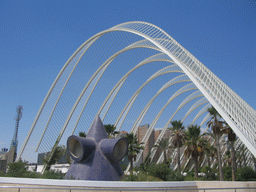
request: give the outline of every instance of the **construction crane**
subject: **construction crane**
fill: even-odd
[[[21,105],[17,107],[16,112],[17,110],[17,115],[15,117],[16,124],[15,127],[13,138],[11,142],[10,149],[10,150],[15,147],[14,160],[15,161],[17,153],[18,139],[18,132],[19,122],[22,117],[22,112],[23,108]]]

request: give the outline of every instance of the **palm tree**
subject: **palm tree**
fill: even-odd
[[[213,158],[216,156],[217,150],[217,149],[208,142],[210,141],[207,141],[206,145],[204,147],[204,149],[203,149],[206,155],[207,159],[207,164],[210,168],[211,164],[211,159],[213,162]],[[202,134],[205,135],[207,134]]]
[[[142,162],[139,166],[139,168],[146,172],[147,172],[149,165],[150,167],[151,160],[150,155],[151,157],[151,152],[149,152],[147,156],[144,161],[145,162]]]
[[[223,157],[223,161],[224,165],[229,166],[230,166],[232,162],[231,161],[231,153],[228,149],[225,153],[225,155]]]
[[[167,161],[167,151],[169,147],[170,149],[170,145],[169,140],[167,137],[166,139],[162,138],[156,145],[153,146],[156,147],[157,147],[162,149],[164,154],[164,162],[165,164],[169,163]]]
[[[113,138],[115,135],[116,134],[120,133],[119,132],[114,130],[116,130],[116,127],[115,126],[111,124],[106,124],[108,125],[104,125],[104,127],[106,131],[109,138]]]
[[[213,145],[210,151],[210,156],[213,163],[214,159],[215,157],[216,159],[217,154],[217,150]],[[209,164],[209,166],[210,166],[210,165]]]
[[[139,143],[138,140],[137,136],[135,134],[131,133],[127,133],[125,136],[125,137],[128,141],[128,159],[130,162],[130,174],[133,175],[133,161],[136,161],[136,157],[140,150],[144,149],[145,148],[141,145],[144,143]]]
[[[79,136],[82,137],[86,137],[87,136],[85,132],[79,132]]]
[[[205,150],[206,156],[207,154],[208,162],[208,166],[211,166],[211,161],[213,162],[215,157],[217,156],[217,149],[211,144],[209,143],[213,141],[209,140],[207,144],[208,146]],[[202,135],[205,135],[209,137],[210,136],[214,141],[216,138],[216,137],[211,130],[208,130],[207,132]]]
[[[241,166],[245,167],[247,166],[246,159],[246,149],[245,145],[241,143],[237,148],[237,158],[239,163],[239,167],[243,167]]]
[[[178,172],[181,173],[180,156],[180,148],[184,143],[185,142],[184,137],[185,139],[184,130],[185,128],[180,120],[179,121],[175,120],[171,122],[172,126],[172,127],[168,128],[172,131],[172,135],[173,143],[174,147],[177,148],[177,158],[178,168]]]
[[[191,156],[194,161],[195,171],[195,178],[199,177],[198,176],[198,165],[199,157],[203,157],[202,156],[204,152],[203,150],[207,144],[207,141],[203,139],[203,135],[200,134],[200,126],[194,125],[190,125],[185,133],[186,137],[186,142],[183,144],[187,146],[187,147],[185,151],[185,155],[188,157],[190,157]]]
[[[50,170],[51,165],[55,164],[61,157],[62,156],[64,155],[65,151],[66,151],[65,146],[61,145],[63,146],[57,146],[54,151],[51,157],[51,153],[48,153],[44,159],[43,160],[43,161],[46,166],[45,170]]]
[[[211,127],[212,131],[215,136],[216,140],[215,140],[217,151],[218,161],[219,173],[220,177],[220,181],[222,181],[224,180],[222,166],[221,154],[220,147],[220,141],[219,141],[222,134],[223,134],[222,130],[223,126],[222,127],[222,122],[218,120],[221,118],[221,117],[217,110],[212,106],[213,107],[208,108],[208,111],[212,117],[211,117],[210,121],[207,122],[208,126]]]
[[[228,140],[230,143],[230,147],[231,159],[232,175],[232,181],[235,181],[235,176],[236,164],[235,151],[234,147],[234,143],[236,139],[236,134],[234,132],[226,122],[225,123],[226,127],[225,125],[224,131],[228,136]]]

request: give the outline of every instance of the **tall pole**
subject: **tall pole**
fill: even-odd
[[[16,126],[15,124],[15,129],[13,137],[10,148],[10,150],[13,148],[15,148],[14,158],[14,162],[15,161],[17,153],[18,137],[18,132],[19,122],[22,117],[22,112],[23,108],[21,105],[17,107],[16,112],[17,110],[17,115],[15,116]]]

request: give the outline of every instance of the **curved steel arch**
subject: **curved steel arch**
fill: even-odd
[[[178,76],[174,78],[168,82],[163,86],[160,89],[148,103],[144,108],[143,110],[135,122],[133,126],[130,131],[131,132],[136,133],[136,132],[138,128],[138,124],[140,124],[147,112],[149,108],[153,102],[156,98],[157,97],[166,89],[171,86],[176,84],[178,83],[191,81],[188,78],[187,80],[185,75],[181,75],[179,76]]]
[[[109,94],[100,108],[97,114],[101,114],[101,112],[106,104],[113,93],[117,88],[118,86],[118,91],[115,93],[119,93],[118,92],[122,86],[122,85],[128,77],[133,71],[146,64],[148,64],[154,62],[161,61],[170,62],[172,63],[173,61],[169,59],[163,58],[161,58],[161,56],[165,56],[165,54],[161,53],[154,55],[148,58],[147,58],[141,62],[125,74],[118,82],[110,92]],[[175,65],[170,65],[172,66],[168,66],[155,73],[154,75],[156,74],[158,75],[162,73],[164,73],[164,75],[167,71],[170,72],[177,72],[177,70],[169,70],[170,68],[174,68],[177,66]],[[106,114],[109,108],[108,108],[103,117],[102,120],[103,121]],[[114,98],[111,100],[114,100],[115,96]],[[178,71],[181,72],[183,71]]]
[[[205,108],[207,105],[201,109],[196,116],[194,120],[197,118],[198,118],[204,114],[203,112],[202,114],[203,109],[205,109],[205,112],[208,110],[206,109]],[[204,119],[203,119],[199,126],[201,127],[205,122],[205,121],[211,117],[208,112],[206,116]],[[163,161],[163,152],[162,152],[158,159],[157,164]],[[184,158],[184,154],[183,152],[180,158],[181,160],[181,165],[182,163],[185,159]],[[191,158],[191,155],[187,160],[184,166],[185,167],[186,167]],[[174,155],[176,155],[177,148],[176,150],[175,148],[175,153],[173,153],[172,157],[174,160]],[[174,170],[177,169],[178,165],[176,163],[176,167],[175,165]],[[169,142],[173,141],[172,140],[172,138],[170,138]],[[204,134],[206,131],[208,130],[204,130]],[[204,99],[204,98],[205,97],[201,98]],[[192,122],[191,124],[193,124]]]
[[[77,106],[81,100],[84,94],[98,74],[100,74],[100,75],[97,79],[97,80],[92,89],[84,104],[83,109],[82,109],[78,119],[77,120],[76,126],[73,128],[75,129],[77,125],[78,121],[79,121],[87,103],[91,96],[96,86],[104,72],[114,59],[120,54],[124,52],[132,49],[141,48],[148,48],[155,49],[159,51],[160,50],[155,47],[150,47],[146,45],[138,44],[140,45],[135,44],[135,46],[131,45],[119,51],[113,55],[106,61],[102,64],[92,76],[86,85],[83,89],[76,101],[64,125],[60,134],[60,138],[62,136]]]
[[[208,103],[208,100],[203,102],[202,101],[206,99],[204,98],[203,98],[199,100],[195,103],[193,105],[188,111],[185,116],[182,120],[183,123],[184,121],[188,116],[189,115],[197,108],[202,105]]]
[[[115,127],[118,124],[123,115],[125,111],[127,111],[126,115],[124,116],[126,116],[130,109],[133,104],[141,91],[149,82],[158,77],[164,74],[172,72],[179,72],[183,73],[181,72],[183,71],[176,69],[169,71],[168,68],[172,68],[172,67],[176,68],[178,66],[174,65],[170,65],[172,66],[168,66],[160,70],[154,74],[142,85],[141,85],[139,89],[137,89],[137,90],[129,100],[124,108],[121,112],[115,123]],[[123,121],[122,120],[121,124],[122,126]],[[121,127],[121,126],[120,126],[119,131]],[[127,109],[128,107],[128,111]]]
[[[53,83],[44,100],[29,132],[26,139],[23,144],[19,153],[17,160],[20,158],[35,127],[48,100],[52,92],[67,67],[73,68],[69,65],[72,60],[76,60],[73,67],[79,63],[81,56],[90,46],[92,44],[107,33],[118,31],[132,33],[146,39],[145,44],[152,44],[159,50],[167,55],[170,59],[174,61],[216,109],[223,118],[240,138],[255,157],[256,155],[256,134],[255,130],[256,124],[256,111],[252,108],[216,76],[207,68],[190,53],[164,31],[158,27],[149,23],[143,22],[128,22],[113,27],[109,29],[96,34],[79,47],[77,51],[73,54],[64,66]],[[62,93],[65,88],[65,83],[60,85],[62,88],[59,97]],[[58,102],[58,99],[57,99],[52,112],[53,113]],[[106,65],[98,69],[99,72],[104,69]],[[60,136],[64,130],[62,128]],[[70,74],[72,76],[72,68]],[[67,77],[66,82],[69,81]]]
[[[209,101],[213,105],[223,118],[230,126],[254,155],[256,157],[256,142],[255,138],[256,134],[254,130],[256,126],[256,121],[255,110],[252,108],[242,99],[225,84],[207,68],[190,53],[177,42],[161,29],[151,24],[143,22],[130,22],[121,24],[114,27],[111,29],[118,30],[123,30],[128,32],[132,32],[146,38],[151,41],[170,57],[186,74],[191,80],[205,96]],[[153,40],[156,34],[161,34],[161,39],[169,39],[171,43],[168,43],[163,45],[161,40]],[[174,50],[181,53],[179,54],[171,54]],[[250,133],[248,132],[250,129]]]
[[[120,54],[126,51],[137,48],[143,48],[154,49],[158,51],[162,51],[157,47],[153,45],[155,44],[150,44],[150,42],[149,41],[145,39],[145,40],[138,41],[130,45],[118,52],[113,55],[94,73],[92,77],[84,88],[77,100],[68,117],[62,129],[60,136],[61,137],[67,126],[77,106],[84,94],[87,89],[98,73],[99,74],[101,71],[101,75],[98,78],[98,79],[90,93],[82,109],[73,131],[72,134],[73,134],[79,121],[87,103],[92,93],[101,77],[101,76],[104,72],[109,64]],[[160,61],[173,62],[172,60],[166,58],[166,54],[162,53],[161,53],[154,55],[146,59],[140,63],[132,69],[123,77],[122,78],[123,81],[118,82],[119,85],[124,83],[124,82],[131,72],[135,70],[141,66],[150,62]],[[114,91],[113,88],[107,98],[103,105],[104,106],[107,101]],[[168,68],[173,66],[169,66],[161,70],[154,75],[159,75],[161,74],[157,74]],[[181,72],[183,71],[177,69],[172,72]],[[102,110],[102,106],[97,113],[100,114]],[[105,114],[103,118],[101,119],[103,120],[106,114]],[[167,74],[167,71],[163,72]],[[122,85],[118,88],[120,89]],[[132,101],[134,102],[136,98]],[[101,69],[103,69],[102,73]],[[152,80],[152,79],[148,81],[148,82]]]
[[[166,107],[176,98],[180,95],[188,91],[194,90],[198,88],[192,87],[190,86],[195,84],[189,83],[191,84],[188,84],[184,86],[173,94],[172,96],[162,108],[158,113],[155,118],[152,122],[151,126],[154,128],[155,125],[159,119]],[[140,117],[140,122],[137,124],[141,125],[140,124],[146,113],[151,105],[153,101],[159,94],[157,93],[147,105],[141,113],[139,117],[138,116],[138,120]],[[167,86],[166,88],[168,88]],[[146,141],[147,143],[147,140]]]
[[[168,126],[174,117],[178,112],[181,108],[183,108],[186,104],[195,99],[203,96],[204,95],[200,94],[199,90],[197,91],[196,91],[191,94],[184,99],[176,110],[172,115],[165,125],[158,137],[155,143],[158,143],[163,137],[168,127]],[[151,149],[151,153],[150,157],[152,161],[153,159],[155,154],[157,149],[158,148],[154,147]],[[164,108],[169,104],[169,100],[167,103],[162,109],[157,116],[160,116],[162,114],[162,110],[164,110]],[[169,140],[170,143],[171,139],[171,137]],[[144,141],[147,142],[147,141],[148,140]],[[198,94],[200,95],[197,95]]]
[[[207,105],[206,105],[200,110],[191,123],[191,124],[195,124],[193,123],[202,115],[207,112],[207,109],[211,107],[209,102]]]

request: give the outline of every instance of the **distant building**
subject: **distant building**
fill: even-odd
[[[128,132],[124,131],[120,131],[118,136],[121,137],[127,136],[125,135],[128,134]]]
[[[37,165],[44,165],[44,161],[43,161],[47,156],[50,152],[46,152],[44,153],[40,153],[38,154]],[[70,163],[68,161],[68,154],[66,151],[65,154],[61,156],[59,160],[58,160],[56,164],[66,164]]]
[[[154,157],[153,162],[157,162],[157,161],[159,158],[163,150],[159,148],[158,148],[156,152]],[[168,129],[167,129],[163,136],[163,139],[170,139],[172,136],[172,131]],[[156,142],[159,136],[162,131],[162,128],[157,128],[159,129],[155,129],[155,142]],[[173,152],[173,149],[169,149],[167,154],[167,158],[170,158]]]
[[[0,171],[4,171],[5,173],[8,164],[11,163],[15,162],[14,161],[15,153],[15,148],[12,148],[9,152],[5,151],[0,151]]]
[[[150,152],[155,142],[155,132],[154,129],[150,135],[149,139],[144,148],[142,156],[142,161],[144,161]],[[149,128],[149,124],[145,124],[147,125],[143,125],[138,128],[137,135],[139,143],[141,143],[143,139]]]

